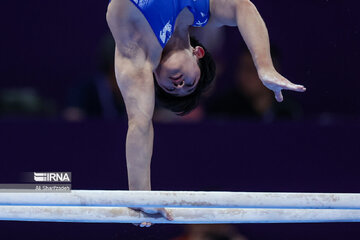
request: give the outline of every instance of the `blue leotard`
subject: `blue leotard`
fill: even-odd
[[[171,37],[174,30],[176,19],[179,13],[186,7],[191,11],[194,17],[194,22],[192,26],[199,27],[205,26],[210,17],[209,0],[130,0],[140,10],[147,20],[150,25],[160,44],[163,48]]]

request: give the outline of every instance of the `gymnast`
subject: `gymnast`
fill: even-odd
[[[304,86],[293,84],[277,72],[274,68],[270,54],[269,38],[266,26],[254,5],[248,0],[112,0],[109,5],[106,17],[108,24],[116,43],[115,56],[115,71],[118,85],[124,99],[128,118],[128,128],[126,142],[126,154],[129,190],[151,190],[150,175],[150,166],[152,154],[154,133],[152,121],[155,99],[164,107],[180,115],[185,115],[196,107],[202,94],[212,82],[215,76],[215,65],[209,53],[204,46],[189,36],[189,27],[205,27],[210,30],[222,26],[237,26],[249,49],[258,72],[259,77],[264,85],[274,92],[277,101],[283,101],[282,90],[305,91]],[[135,209],[148,214],[157,214],[171,220],[171,214],[163,208],[155,209]],[[140,227],[151,226],[150,222],[142,222]],[[232,46],[228,46],[230,52]]]

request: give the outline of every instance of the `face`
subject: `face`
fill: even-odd
[[[195,89],[199,81],[201,74],[200,69],[198,65],[198,60],[204,56],[204,49],[198,46],[190,49],[172,51],[166,54],[162,59],[159,65],[155,71],[155,75],[158,83],[161,88],[166,92],[173,95],[180,96],[184,96],[192,93]]]

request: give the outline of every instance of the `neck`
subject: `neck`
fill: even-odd
[[[163,50],[163,55],[171,51],[181,50],[186,49],[190,49],[190,45],[189,28],[192,24],[194,20],[194,18],[191,12],[186,8],[184,8],[180,13],[177,18],[175,26],[175,29],[170,39]]]
[[[170,55],[168,54],[175,51],[182,51],[186,49],[190,49],[191,48],[190,43],[190,39],[189,34],[187,31],[181,32],[177,31],[175,32],[174,32],[171,38],[168,42],[163,50],[162,55],[162,60],[167,59],[165,58]]]
[[[177,30],[178,31],[175,31],[171,37],[171,38],[167,44],[164,49],[164,52],[176,51],[177,50],[189,49],[190,47],[190,39],[188,31],[181,31],[181,32]]]

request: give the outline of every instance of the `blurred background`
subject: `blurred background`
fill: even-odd
[[[154,190],[308,192],[360,192],[360,125],[360,81],[358,72],[360,55],[360,20],[358,14],[360,5],[357,1],[319,0],[291,1],[279,0],[275,1],[253,0],[266,23],[270,34],[272,56],[276,69],[292,82],[305,85],[306,93],[284,92],[284,103],[276,103],[272,94],[260,83],[250,56],[236,28],[222,28],[215,32],[205,32],[200,29],[191,29],[192,34],[207,46],[216,60],[218,71],[215,85],[206,95],[199,107],[186,117],[178,117],[158,107],[154,116],[155,138],[152,166],[152,185]],[[20,172],[29,171],[68,171],[73,173],[73,189],[128,189],[124,151],[127,121],[121,94],[116,85],[113,67],[114,44],[105,20],[107,1],[57,1],[6,1],[2,3],[0,49],[0,149],[1,183],[15,183]],[[16,239],[31,236],[42,239],[170,239],[178,240],[199,239],[213,240],[228,239],[359,239],[360,225],[347,223],[295,224],[257,224],[180,226],[156,225],[149,229],[140,229],[129,224],[92,224],[0,222],[1,238]],[[179,150],[174,142],[185,146]]]

